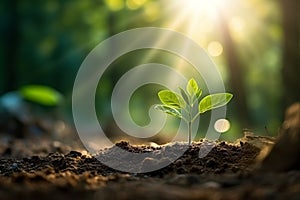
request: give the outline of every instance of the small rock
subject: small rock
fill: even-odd
[[[218,183],[213,181],[209,181],[201,185],[204,187],[209,188],[220,188],[221,186],[222,185]]]
[[[210,159],[206,162],[206,166],[210,168],[216,168],[218,163],[217,162],[215,159]]]
[[[140,170],[144,172],[153,171],[153,169],[156,169],[158,164],[159,164],[157,159],[152,158],[150,157],[146,157],[142,162],[141,168]]]
[[[10,169],[14,170],[18,168],[18,164],[16,163],[12,163],[12,166],[11,164]]]
[[[182,167],[181,167],[177,169],[177,173],[180,174],[185,174],[187,171]]]
[[[80,157],[81,157],[82,154],[80,152],[74,151],[70,151],[70,152],[67,156],[75,158]]]
[[[180,174],[182,175],[178,175],[173,178],[174,179],[169,180],[169,183],[177,185],[189,186],[192,185],[199,183],[199,178],[197,176],[193,175],[192,175]]]
[[[183,165],[183,162],[179,159],[180,160],[177,160],[173,163],[178,167],[179,167]]]
[[[195,173],[201,173],[202,169],[202,167],[194,165],[193,165],[190,170],[190,172]]]

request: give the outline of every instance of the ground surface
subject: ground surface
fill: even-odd
[[[292,171],[283,173],[257,172],[255,160],[265,142],[254,146],[251,138],[245,139],[234,144],[219,142],[206,157],[200,159],[198,153],[203,141],[196,142],[176,161],[164,168],[153,172],[140,174],[118,172],[102,164],[94,157],[86,153],[79,147],[69,146],[57,141],[42,138],[38,139],[1,139],[0,148],[0,199],[173,199],[291,199],[300,199],[300,171]],[[165,146],[131,146],[127,141],[116,144],[123,149],[132,152],[158,151],[162,153],[167,150],[181,148],[183,144],[179,143]],[[114,147],[106,150],[101,150],[99,154],[109,155],[114,153]]]

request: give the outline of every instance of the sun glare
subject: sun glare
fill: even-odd
[[[228,13],[233,8],[232,4],[232,0],[175,0],[174,3],[175,7],[172,9],[177,10],[175,18],[172,18],[172,23],[178,26],[168,27],[181,30],[184,25],[185,30],[182,30],[188,35],[194,35],[195,32],[197,35],[201,35],[199,31],[204,31],[211,27],[214,24],[220,19],[220,15],[225,9]]]
[[[203,12],[212,16],[217,14],[217,10],[222,6],[224,5],[224,1],[226,0],[185,0],[187,1],[182,1],[185,5],[185,9],[192,14]]]
[[[208,0],[210,1],[206,0],[188,0],[183,2],[185,3],[191,7],[195,8],[200,7],[206,6],[211,7],[216,7],[220,5],[225,1],[223,0]]]

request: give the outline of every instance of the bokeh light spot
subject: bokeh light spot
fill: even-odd
[[[109,9],[113,11],[117,11],[123,9],[124,5],[124,4],[123,0],[105,0],[105,2]]]
[[[148,0],[127,0],[126,3],[126,5],[129,9],[134,10],[135,10],[143,6],[147,1]]]
[[[235,39],[239,40],[243,39],[243,38],[245,35],[245,21],[240,17],[232,17],[234,18],[230,19],[229,24],[229,28],[231,33]]]
[[[160,12],[160,8],[157,3],[154,2],[150,2],[145,5],[144,15],[147,21],[151,22],[157,20],[159,16]]]
[[[215,130],[218,132],[222,133],[227,132],[230,128],[230,122],[226,119],[220,119],[216,121],[214,125]]]
[[[220,56],[222,54],[223,50],[223,46],[221,45],[222,44],[216,41],[213,41],[208,44],[208,49],[207,49],[209,54],[214,57]]]

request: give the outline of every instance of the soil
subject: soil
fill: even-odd
[[[253,137],[247,137],[235,143],[218,142],[214,148],[204,158],[199,158],[200,147],[208,141],[203,140],[193,143],[182,156],[168,166],[152,172],[144,173],[127,173],[115,170],[104,165],[95,158],[100,155],[114,155],[114,147],[101,150],[95,155],[90,155],[79,145],[67,145],[47,137],[45,138],[1,139],[0,148],[0,199],[132,199],[262,199],[300,199],[300,171],[290,171],[281,173],[261,172],[257,169],[257,157],[266,143],[262,138],[255,139],[259,142],[253,142]],[[179,143],[168,144],[163,146],[153,146],[147,145],[133,146],[123,140],[115,145],[129,152],[143,153],[161,150],[181,148],[187,144]]]

